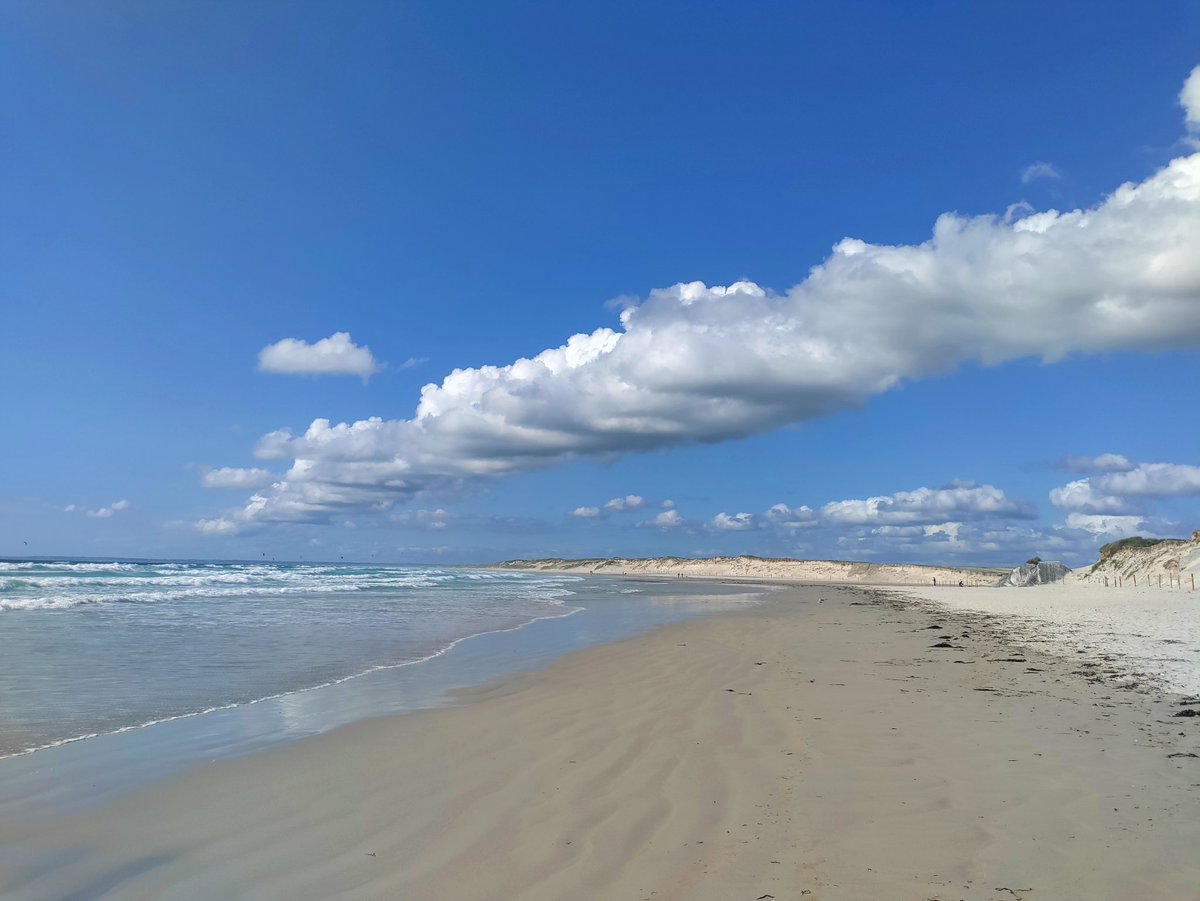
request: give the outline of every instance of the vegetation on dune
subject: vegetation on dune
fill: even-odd
[[[1153,547],[1166,541],[1170,541],[1174,539],[1148,538],[1137,536],[1132,536],[1102,545],[1099,550],[1100,561],[1104,561],[1118,553],[1127,550],[1138,550]]]

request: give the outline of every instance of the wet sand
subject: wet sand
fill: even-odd
[[[569,655],[548,668],[463,696],[461,706],[370,721],[240,759],[222,760],[83,814],[0,822],[0,894],[7,898],[117,898],[764,899],[1191,899],[1200,885],[1200,751],[1200,717],[1175,716],[1200,702],[1114,685],[1085,653],[1073,659],[1022,648],[978,614],[933,609],[869,589],[829,585],[781,589],[760,607],[668,626],[647,635]]]

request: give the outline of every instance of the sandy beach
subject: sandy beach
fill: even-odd
[[[575,653],[544,669],[460,697],[461,706],[369,721],[245,758],[218,761],[88,813],[0,823],[0,885],[6,898],[498,898],[775,899],[1194,898],[1200,881],[1200,733],[1180,697],[1126,690],[1086,677],[1088,659],[1068,660],[1014,646],[971,613],[936,612],[869,589],[822,586],[778,589],[759,607],[665,627],[644,636]]]

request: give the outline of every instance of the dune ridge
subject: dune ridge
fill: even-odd
[[[1114,542],[1104,546],[1096,563],[1076,570],[1065,580],[1067,584],[1076,584],[1098,577],[1115,576],[1132,581],[1137,577],[1149,581],[1161,577],[1163,581],[1184,579],[1191,585],[1193,575],[1200,575],[1200,529],[1188,539],[1150,539],[1132,538]]]
[[[679,557],[562,559],[556,558],[502,561],[487,568],[607,575],[638,575],[692,578],[738,578],[814,582],[837,582],[888,585],[955,584],[961,582],[966,586],[995,585],[1008,574],[1009,569],[940,566],[909,564],[775,558],[742,555],[734,557],[688,558]]]

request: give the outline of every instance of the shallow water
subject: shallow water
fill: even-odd
[[[441,652],[465,636],[514,627],[541,617],[566,615],[577,578],[421,568],[263,564],[0,562],[0,633],[5,659],[0,676],[0,755],[300,690],[363,674],[375,668],[408,664]]]
[[[659,625],[755,601],[761,588],[441,569],[253,564],[40,564],[10,565],[2,576],[23,582],[19,592],[7,587],[0,626],[5,662],[0,678],[0,744],[11,756],[0,760],[0,811],[93,803],[201,760],[244,753],[360,720],[447,703],[448,692],[544,665],[567,652],[637,634]]]

